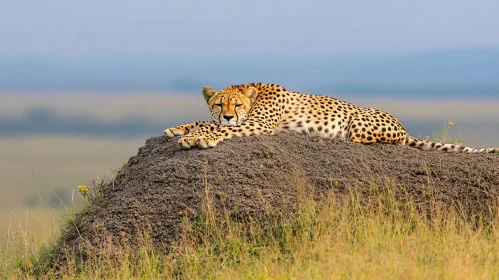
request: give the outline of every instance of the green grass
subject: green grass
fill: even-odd
[[[146,227],[141,234],[141,246],[137,248],[113,245],[104,237],[101,243],[88,253],[88,260],[80,265],[73,257],[58,270],[50,270],[47,262],[47,255],[54,252],[53,240],[46,244],[17,242],[11,251],[0,254],[0,277],[13,279],[20,278],[58,277],[81,279],[216,279],[305,279],[309,278],[342,279],[489,279],[499,277],[499,216],[481,216],[470,219],[459,209],[432,201],[430,209],[422,210],[407,197],[396,197],[393,186],[388,182],[385,186],[372,186],[373,192],[369,196],[353,190],[346,195],[338,195],[333,189],[323,201],[317,202],[310,195],[309,186],[297,182],[298,202],[296,213],[287,219],[277,218],[271,210],[264,221],[234,220],[225,213],[217,213],[211,203],[211,195],[207,190],[205,207],[200,213],[178,213],[184,216],[184,236],[167,252],[154,249]],[[78,223],[77,218],[89,208],[84,207],[81,211],[70,212],[69,223]]]
[[[462,139],[460,135],[455,138],[449,138],[449,133],[450,129],[454,126],[454,122],[448,122],[448,124],[446,124],[442,125],[442,128],[439,134],[434,134],[433,137],[433,141],[440,143],[448,144],[465,145],[472,138]]]

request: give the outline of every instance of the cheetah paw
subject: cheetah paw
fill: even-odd
[[[173,127],[175,128],[170,128],[165,130],[164,133],[164,135],[171,138],[172,137],[177,136],[184,135],[188,134],[190,130],[188,128],[180,127]]]
[[[183,149],[189,149],[196,146],[197,145],[195,139],[192,137],[182,137],[178,142],[179,146]]]
[[[164,136],[169,137],[171,138],[175,136],[175,135],[172,129],[166,129],[164,132]]]
[[[207,148],[215,147],[218,143],[218,141],[212,140],[210,140],[204,136],[197,137],[195,141],[198,147],[206,149]]]
[[[209,147],[208,144],[208,142],[206,138],[202,136],[201,136],[197,138],[196,139],[195,141],[198,146],[198,147],[203,148],[205,149]]]

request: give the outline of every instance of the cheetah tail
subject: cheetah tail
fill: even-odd
[[[409,146],[423,150],[436,150],[446,152],[452,152],[475,153],[499,153],[499,148],[474,148],[456,144],[444,144],[436,142],[428,141],[419,139],[408,135],[404,144]]]

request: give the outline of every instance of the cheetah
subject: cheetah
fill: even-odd
[[[294,132],[317,135],[328,138],[339,138],[359,144],[384,143],[406,145],[423,150],[436,150],[446,152],[485,153],[499,153],[499,148],[473,148],[455,144],[445,144],[419,139],[408,135],[405,129],[395,117],[383,111],[373,108],[363,108],[335,98],[289,91],[279,85],[259,83],[251,83],[243,85],[233,85],[216,92],[210,86],[205,86],[202,90],[202,94],[209,107],[212,117],[212,121],[199,121],[176,127],[166,129],[164,135],[168,137],[183,135],[178,142],[180,147],[184,149],[189,149],[197,146],[201,148],[215,147],[221,141],[235,137],[255,135],[272,135],[278,132]]]

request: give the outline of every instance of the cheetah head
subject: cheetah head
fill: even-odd
[[[240,88],[242,87],[229,87],[223,90],[216,92],[209,86],[205,86],[202,91],[202,93],[210,109],[213,121],[220,123],[223,125],[234,125],[241,124],[247,117],[252,103],[257,94],[257,89],[254,87]]]

